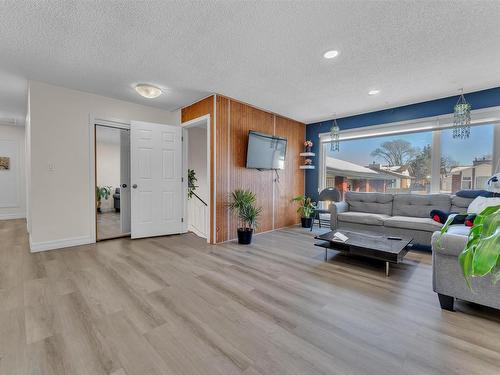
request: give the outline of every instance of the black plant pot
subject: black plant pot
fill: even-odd
[[[253,231],[253,229],[240,228],[239,227],[237,232],[238,234],[238,243],[241,244],[247,245],[251,243]]]
[[[301,219],[301,223],[303,228],[310,228],[312,224],[312,220],[314,219],[310,218],[306,218],[302,217]]]

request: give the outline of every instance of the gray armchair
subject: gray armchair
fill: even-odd
[[[469,288],[465,280],[460,266],[458,257],[465,247],[468,237],[469,228],[462,225],[453,225],[449,227],[448,232],[441,236],[440,232],[435,232],[432,237],[433,275],[433,289],[438,295],[439,300],[442,309],[453,311],[455,298],[498,309],[500,309],[500,282],[493,284],[490,277],[472,279],[472,289]]]

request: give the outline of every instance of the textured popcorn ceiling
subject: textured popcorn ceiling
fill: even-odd
[[[332,1],[248,2],[128,1],[0,1],[0,118],[24,118],[26,78],[171,110],[190,103],[212,92],[221,93],[298,120],[309,122],[330,117],[335,113],[341,116],[417,102],[455,94],[460,86],[469,91],[500,86],[500,1]],[[143,99],[134,92],[133,85],[140,82],[150,82],[163,87],[167,94],[153,100]],[[339,49],[340,56],[333,60],[324,60],[321,55],[328,49]],[[366,92],[375,88],[382,90],[378,96],[368,96]]]

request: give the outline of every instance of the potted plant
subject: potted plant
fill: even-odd
[[[188,169],[188,199],[191,199],[195,190],[196,190],[197,185],[196,187],[197,178],[194,170],[192,169]]]
[[[305,152],[311,152],[312,146],[313,146],[313,142],[311,140],[308,140],[304,141]]]
[[[315,211],[316,205],[315,207],[315,202],[313,202],[311,198],[304,195],[300,195],[292,199],[290,203],[297,203],[298,205],[297,213],[301,216],[301,223],[303,228],[310,228],[312,224],[313,216]]]
[[[250,244],[251,242],[253,232],[258,224],[258,220],[263,208],[255,206],[256,200],[256,194],[247,190],[236,189],[231,195],[228,207],[238,219],[238,227],[237,231],[238,235],[238,244]]]
[[[101,212],[101,200],[103,197],[106,201],[107,200],[111,194],[111,191],[112,187],[110,186],[105,186],[99,187],[101,186],[96,186],[96,204],[97,212]]]

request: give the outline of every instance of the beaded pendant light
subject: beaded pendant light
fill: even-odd
[[[469,138],[470,134],[471,110],[471,105],[466,100],[463,94],[463,89],[461,89],[461,94],[458,101],[454,107],[454,113],[453,136],[454,139],[464,139]]]
[[[340,130],[336,120],[335,118],[330,129],[330,135],[331,139],[330,144],[330,150],[334,152],[339,152],[340,148],[339,139],[339,132]]]

